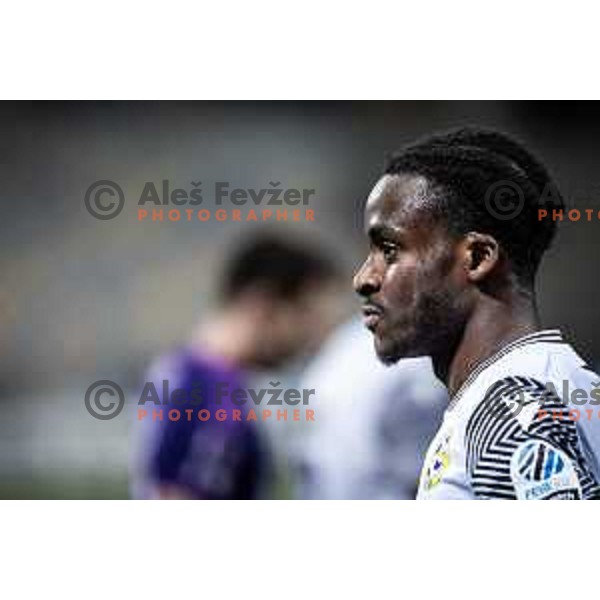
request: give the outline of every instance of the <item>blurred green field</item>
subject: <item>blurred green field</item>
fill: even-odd
[[[128,498],[128,489],[127,474],[117,477],[113,476],[104,478],[96,476],[92,477],[36,477],[29,479],[24,478],[3,480],[0,486],[0,499],[100,499],[104,500]]]
[[[98,475],[88,476],[67,477],[60,475],[55,477],[45,476],[39,476],[31,478],[18,478],[3,480],[0,485],[0,500],[41,500],[45,499],[52,500],[64,499],[81,500],[91,499],[104,500],[117,500],[129,498],[128,478],[127,473],[103,477]],[[292,499],[292,485],[288,474],[280,471],[269,495],[269,499]]]

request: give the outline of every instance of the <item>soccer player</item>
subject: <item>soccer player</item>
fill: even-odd
[[[247,387],[249,373],[276,368],[302,353],[312,351],[333,324],[329,321],[336,312],[331,305],[329,296],[337,276],[335,266],[314,250],[274,236],[258,236],[244,242],[230,259],[222,286],[222,303],[218,311],[200,325],[191,343],[160,358],[150,371],[149,381],[160,394],[166,381],[170,390],[179,390],[182,401],[172,405],[145,404],[148,414],[140,424],[139,437],[132,466],[132,496],[139,498],[174,499],[252,499],[270,495],[273,461],[267,439],[254,421],[245,419],[251,406],[235,403],[230,393]],[[171,420],[165,416],[171,408],[177,408],[182,416],[189,410],[194,414],[192,419]],[[202,421],[195,413],[203,409],[211,412],[211,419]],[[228,417],[222,421],[214,418],[220,409]],[[242,416],[238,419],[231,418],[234,410]]]
[[[404,149],[392,159],[366,201],[365,224],[371,252],[355,277],[355,288],[364,300],[365,325],[373,332],[376,354],[388,366],[405,357],[431,356],[435,373],[447,386],[451,398],[439,430],[429,448],[421,476],[417,499],[590,499],[599,495],[600,420],[595,409],[600,377],[589,368],[557,330],[540,330],[534,287],[539,262],[555,234],[555,220],[538,220],[539,199],[551,197],[557,209],[563,200],[544,166],[522,145],[500,132],[467,128],[427,138]],[[582,417],[577,419],[564,392],[565,387],[587,397],[588,407],[577,405]],[[588,410],[594,418],[582,418]]]

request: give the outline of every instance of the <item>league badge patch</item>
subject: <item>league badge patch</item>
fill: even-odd
[[[563,451],[542,440],[529,440],[518,447],[511,460],[511,477],[515,487],[517,498],[526,500],[547,499],[581,499],[581,487],[575,469],[571,460]]]

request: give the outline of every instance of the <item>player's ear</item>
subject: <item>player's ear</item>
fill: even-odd
[[[465,268],[467,277],[470,281],[475,283],[483,281],[498,264],[500,257],[500,248],[498,242],[493,236],[476,232],[470,232],[465,237],[464,244]]]

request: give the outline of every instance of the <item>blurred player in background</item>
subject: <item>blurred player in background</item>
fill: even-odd
[[[358,319],[354,319],[339,328],[312,362],[306,372],[301,387],[315,389],[315,405],[318,409],[318,420],[304,426],[305,437],[296,440],[296,457],[299,497],[313,499],[410,499],[415,497],[419,473],[427,446],[435,431],[447,402],[445,387],[435,378],[428,357],[402,360],[395,369],[388,369],[379,362],[373,352],[371,336]]]
[[[249,408],[236,405],[226,396],[217,404],[217,388],[230,391],[247,387],[248,372],[276,368],[303,353],[314,351],[332,325],[331,295],[336,275],[335,267],[318,252],[276,237],[260,235],[241,245],[230,261],[223,280],[220,309],[200,325],[190,344],[161,358],[151,370],[148,381],[153,381],[157,390],[161,390],[164,381],[168,381],[169,388],[186,390],[190,399],[193,390],[200,391],[201,407],[212,411],[238,409],[244,415]],[[273,458],[268,442],[254,421],[248,421],[242,420],[156,420],[146,419],[139,423],[141,430],[132,465],[132,496],[142,498],[252,499],[271,494]],[[189,400],[190,408],[199,409]],[[176,406],[183,411],[187,406]]]
[[[551,196],[557,210],[565,206],[545,167],[523,146],[502,133],[474,129],[464,129],[422,140],[395,156],[367,200],[364,222],[370,243],[370,254],[355,278],[355,289],[364,299],[365,322],[373,334],[377,355],[388,365],[406,357],[431,356],[436,375],[446,384],[451,398],[440,429],[428,451],[420,483],[418,499],[565,499],[596,498],[599,492],[600,420],[595,409],[598,377],[555,330],[540,330],[534,286],[538,266],[555,233],[556,221],[539,217],[540,200]],[[594,418],[572,418],[563,384],[588,396],[588,406],[577,405],[583,414],[586,407]]]

